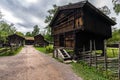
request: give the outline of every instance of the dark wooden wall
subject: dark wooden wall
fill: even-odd
[[[45,40],[44,41],[44,37],[42,35],[38,35],[34,37],[34,45],[37,46],[46,46],[50,44]]]
[[[25,40],[25,44],[28,45],[34,45],[34,40]]]
[[[85,7],[84,12],[84,26],[85,28],[84,29],[88,31],[96,34],[101,35],[101,37],[103,37],[105,39],[109,38],[113,35],[111,35],[112,33],[111,29],[111,25],[106,21],[95,13],[91,12],[93,11],[91,10],[87,8],[87,10]]]

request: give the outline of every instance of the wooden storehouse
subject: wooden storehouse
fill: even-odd
[[[54,48],[58,48],[62,47],[75,50],[74,51],[76,55],[83,51],[89,51],[91,49],[93,50],[95,45],[96,50],[100,50],[104,51],[104,40],[106,40],[112,37],[112,35],[111,26],[117,24],[114,21],[104,14],[98,9],[92,5],[92,4],[87,1],[84,1],[80,2],[68,5],[58,7],[58,8],[50,24],[50,25],[52,29],[52,34],[54,38]],[[89,46],[92,45],[91,47]]]
[[[34,45],[37,46],[45,46],[49,45],[49,41],[48,43],[41,34],[34,36]]]
[[[14,35],[9,35],[8,38],[8,43],[12,46],[21,47],[19,46],[24,46],[25,38],[16,34],[12,34]]]
[[[34,37],[25,37],[25,44],[28,45],[34,45]]]

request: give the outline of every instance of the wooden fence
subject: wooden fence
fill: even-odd
[[[82,60],[87,63],[90,67],[92,66],[96,68],[105,72],[106,72],[106,74],[107,76],[108,74],[107,73],[112,73],[110,74],[112,75],[109,74],[113,79],[114,77],[114,80],[120,80],[120,42],[119,44],[115,44],[115,46],[109,46],[107,47],[106,43],[105,45],[104,49],[105,48],[103,52],[104,52],[104,56],[101,56],[102,51],[101,53],[101,51],[97,51],[95,45],[95,43],[93,43],[94,45],[94,50],[92,50],[92,43],[90,42],[91,47],[90,45],[90,51],[84,51],[85,49],[84,50],[84,46],[83,48],[83,52],[79,52],[82,53]]]

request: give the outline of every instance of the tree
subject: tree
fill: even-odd
[[[39,34],[40,33],[40,29],[37,24],[36,26],[35,24],[34,29],[32,32],[32,36],[35,36]]]
[[[28,37],[32,37],[32,36],[31,32],[26,32],[25,36]]]
[[[1,20],[3,16],[1,10],[0,13],[0,18]]]
[[[45,23],[50,23],[54,15],[57,10],[58,6],[57,8],[57,5],[53,5],[53,9],[48,10],[49,15],[47,17],[46,15]]]
[[[112,2],[114,6],[113,8],[117,15],[120,13],[120,0],[112,0]]]
[[[51,43],[53,40],[51,33],[51,27],[49,25],[54,15],[57,10],[58,6],[57,5],[53,5],[53,9],[48,10],[49,15],[47,17],[46,15],[45,23],[49,24],[45,27],[45,28],[47,32],[45,36],[44,36],[46,40],[50,41]]]
[[[115,29],[112,34],[112,38],[108,39],[107,42],[107,43],[111,44],[109,43],[116,43],[120,41],[120,35],[119,37],[120,31],[120,29]]]
[[[104,6],[98,9],[101,11],[105,14],[108,15],[111,13],[110,8],[109,10],[108,6],[104,5],[106,6]]]
[[[15,27],[12,26],[14,25],[10,25],[3,21],[1,22],[0,23],[0,41],[6,42],[7,40],[7,36],[15,33],[16,31]]]

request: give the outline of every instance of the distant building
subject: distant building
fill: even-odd
[[[25,44],[28,45],[34,45],[34,37],[25,37]]]
[[[15,46],[14,45],[18,47],[20,46],[24,46],[25,38],[16,34],[12,34],[14,35],[9,35],[8,38],[8,42],[11,46]]]
[[[40,34],[35,36],[34,37],[34,45],[37,46],[45,46],[49,45],[49,41],[48,43],[45,39],[44,41],[44,37]]]

